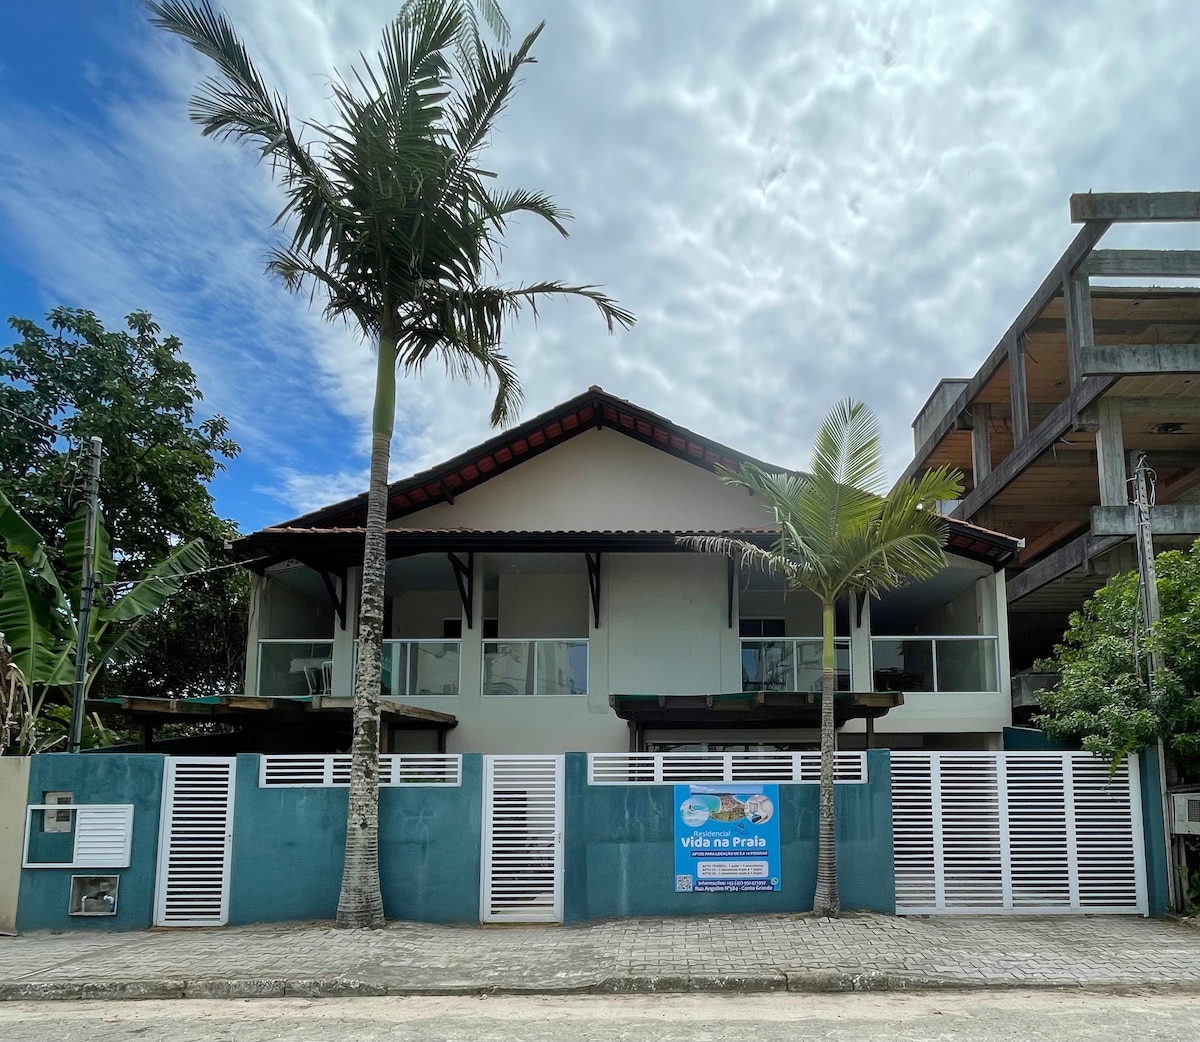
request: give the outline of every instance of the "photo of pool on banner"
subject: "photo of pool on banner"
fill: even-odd
[[[675,785],[675,891],[684,893],[755,891],[777,891],[781,889],[778,785]]]

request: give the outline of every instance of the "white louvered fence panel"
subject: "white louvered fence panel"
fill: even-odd
[[[346,754],[303,755],[274,754],[260,756],[258,787],[348,787],[350,774],[350,756]],[[380,756],[380,785],[384,787],[405,786],[461,785],[461,756],[456,754],[385,754]]]
[[[669,752],[665,753],[593,753],[588,756],[589,785],[654,785],[699,782],[749,782],[818,784],[820,779],[820,754],[816,752]],[[865,752],[838,752],[835,756],[835,780],[844,783],[865,783],[868,777]]]
[[[481,919],[485,922],[560,922],[562,917],[563,757],[496,755],[484,757],[483,876],[481,883]]]
[[[1127,759],[1110,778],[1108,764],[1085,753],[896,753],[892,755],[893,818],[897,912],[910,914],[1019,912],[1036,913],[1083,912],[1146,913],[1146,890],[1136,758]]]
[[[129,866],[132,839],[133,805],[81,805],[76,810],[75,832],[72,865],[79,868],[116,868]]]
[[[227,921],[233,817],[235,760],[227,758],[167,758],[165,771],[155,910],[156,926],[221,926]]]

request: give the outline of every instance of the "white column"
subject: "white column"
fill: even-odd
[[[266,590],[270,580],[265,576],[253,574],[249,599],[249,610],[243,688],[244,694],[248,697],[253,697],[257,694],[258,664],[258,644],[265,627],[264,613],[267,601]]]
[[[484,586],[485,556],[478,552],[474,558],[474,571],[472,585],[473,627],[468,629],[465,608],[461,612],[462,626],[462,635],[460,651],[460,698],[477,703],[467,712],[474,713],[478,710],[477,701],[481,697],[483,656],[482,649],[482,632],[484,613]]]
[[[346,624],[343,629],[335,613],[333,635],[333,668],[330,693],[332,697],[352,698],[354,693],[355,634],[357,630],[357,615],[359,607],[361,566],[347,568],[345,582],[335,579],[345,606]]]
[[[863,605],[861,626],[858,622],[857,594],[851,594],[849,608],[851,675],[851,687],[854,692],[867,693],[873,691],[873,680],[870,651],[871,613],[871,602],[868,596]]]

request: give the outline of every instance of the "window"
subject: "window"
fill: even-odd
[[[785,626],[783,618],[740,618],[739,623],[739,636],[746,638],[776,638],[785,636]]]

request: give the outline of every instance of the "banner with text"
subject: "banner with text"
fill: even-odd
[[[779,891],[781,887],[779,823],[778,819],[779,785],[752,785],[733,783],[729,785],[675,785],[675,892]]]

